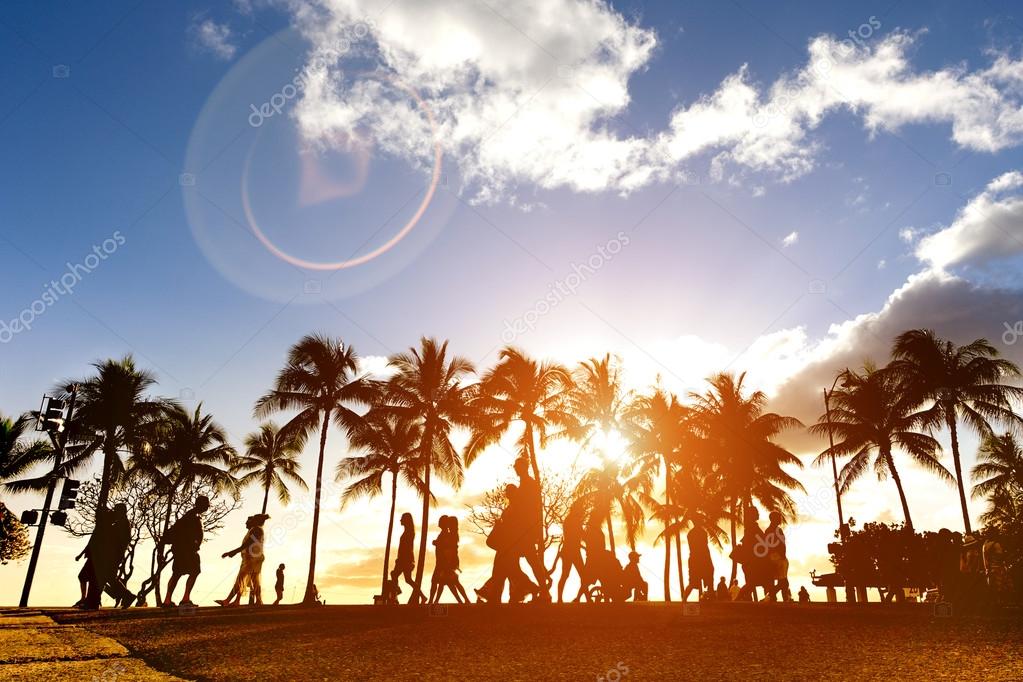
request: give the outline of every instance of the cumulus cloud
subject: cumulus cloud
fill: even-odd
[[[200,50],[211,54],[222,60],[230,60],[237,53],[237,46],[234,42],[234,34],[228,25],[219,23],[209,18],[198,16],[193,19],[189,29],[189,34],[194,45]]]
[[[1023,196],[1011,192],[1023,186],[1023,173],[1010,171],[992,180],[982,192],[961,209],[954,222],[947,227],[920,240],[916,249],[916,256],[936,269],[950,266],[983,263],[992,259],[1008,257],[1023,252]]]
[[[782,239],[782,243],[783,247],[788,247],[793,245],[797,243],[799,239],[799,235],[798,231],[792,231]]]
[[[707,164],[714,178],[757,170],[788,180],[812,170],[822,144],[811,135],[828,115],[843,110],[857,114],[870,134],[923,123],[950,125],[952,139],[963,148],[991,152],[1018,144],[1023,136],[1023,62],[998,54],[987,68],[972,71],[960,64],[933,71],[915,70],[909,56],[917,36],[900,31],[861,47],[826,35],[810,40],[804,65],[764,86],[755,81],[748,65],[725,78],[713,92],[698,95],[676,109],[660,133],[641,133],[620,122],[631,102],[629,83],[656,57],[657,35],[599,0],[534,0],[497,5],[449,0],[396,0],[381,14],[370,0],[288,0],[296,24],[312,44],[307,86],[294,115],[305,138],[323,144],[368,133],[385,151],[427,164],[433,137],[421,109],[408,95],[394,97],[394,82],[416,89],[436,122],[439,141],[476,201],[498,200],[514,196],[520,187],[627,192],[657,181],[683,178]],[[373,61],[391,80],[346,81],[337,44],[357,46],[341,53]]]

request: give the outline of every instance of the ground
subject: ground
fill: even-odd
[[[649,603],[613,605],[485,606],[451,606],[432,611],[426,608],[341,606],[176,610],[140,609],[91,613],[43,610],[59,623],[122,643],[132,658],[178,678],[204,680],[300,679],[487,679],[520,680],[575,679],[614,682],[654,679],[958,679],[1023,680],[1023,621],[1017,614],[995,619],[939,617],[926,605],[711,604],[687,615],[680,604]],[[122,671],[115,680],[133,679],[131,671]]]

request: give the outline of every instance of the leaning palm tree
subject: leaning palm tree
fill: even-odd
[[[831,395],[830,414],[822,415],[811,431],[824,436],[830,429],[839,441],[818,456],[815,461],[818,466],[833,457],[852,457],[842,468],[840,474],[840,488],[843,493],[866,472],[874,454],[873,469],[881,480],[890,475],[897,488],[907,529],[912,530],[913,525],[902,479],[895,462],[896,449],[901,450],[920,466],[949,482],[955,480],[938,459],[940,444],[933,437],[919,430],[927,417],[914,409],[917,403],[897,374],[868,365],[859,373],[846,369],[840,375],[841,384]]]
[[[1002,435],[986,434],[978,453],[978,462],[973,468],[971,474],[974,484],[972,491],[972,497],[991,496],[1004,492],[1023,493],[1023,450],[1012,433],[1006,433]]]
[[[150,398],[146,394],[157,383],[154,375],[146,370],[137,368],[132,357],[128,355],[119,360],[110,359],[92,364],[97,373],[89,378],[64,384],[59,390],[66,399],[75,383],[79,386],[74,414],[67,426],[67,443],[62,464],[53,475],[59,477],[69,476],[89,465],[95,455],[101,454],[102,462],[98,508],[106,508],[111,488],[124,474],[126,467],[121,455],[137,453],[142,445],[142,434],[149,423],[160,418],[167,401]],[[44,488],[51,478],[47,477],[18,483],[30,488]]]
[[[381,408],[390,416],[415,424],[423,430],[417,451],[418,460],[417,465],[423,476],[423,507],[420,531],[420,540],[413,598],[421,594],[423,572],[426,554],[432,479],[434,471],[446,482],[455,487],[460,486],[463,478],[463,463],[451,440],[453,430],[458,427],[471,427],[473,423],[473,411],[470,406],[476,391],[475,385],[465,385],[464,378],[475,370],[468,360],[458,356],[448,357],[447,343],[423,337],[419,347],[391,357],[389,362],[398,372],[388,380],[385,391],[387,405]]]
[[[761,390],[747,394],[744,386],[745,372],[738,377],[724,372],[709,379],[710,389],[703,394],[691,393],[689,397],[694,401],[691,423],[696,438],[693,448],[693,463],[704,477],[717,482],[721,493],[731,506],[730,531],[732,546],[736,546],[737,530],[756,500],[768,510],[777,511],[788,517],[794,516],[795,507],[788,490],[804,490],[800,482],[785,470],[785,466],[801,468],[802,464],[794,454],[775,442],[775,438],[785,430],[803,427],[797,419],[765,411],[767,397]],[[735,578],[737,567],[733,558],[731,578]]]
[[[949,430],[955,474],[966,534],[972,532],[962,471],[957,422],[962,421],[982,435],[990,431],[989,419],[1019,427],[1023,426],[1023,418],[1013,412],[1012,402],[1023,400],[1023,388],[1006,384],[1006,380],[1021,378],[1020,368],[1012,362],[999,356],[998,350],[985,339],[978,339],[962,347],[937,336],[932,330],[916,329],[905,332],[896,338],[892,353],[894,360],[888,367],[905,380],[906,388],[919,404],[932,403],[922,414],[928,427],[942,426]]]
[[[283,429],[271,421],[260,425],[259,430],[247,435],[245,441],[245,454],[236,458],[231,473],[242,476],[237,480],[240,488],[257,482],[264,491],[261,513],[266,514],[269,492],[273,488],[281,504],[289,504],[291,497],[288,482],[303,490],[308,490],[307,485],[298,472],[300,468],[298,458],[306,444],[308,432],[296,429]]]
[[[323,335],[315,334],[303,337],[289,351],[285,366],[277,375],[273,389],[257,400],[254,411],[255,418],[262,419],[275,412],[298,410],[298,414],[292,418],[285,428],[309,434],[319,429],[319,444],[307,583],[303,603],[314,604],[317,598],[314,589],[321,490],[327,434],[331,422],[349,434],[361,417],[349,406],[362,406],[371,404],[378,393],[377,383],[358,373],[358,357],[352,348],[341,341]]]
[[[664,539],[665,545],[664,576],[664,589],[665,601],[671,601],[671,549],[673,537],[677,544],[680,538],[665,531],[672,521],[672,477],[679,465],[684,442],[687,435],[689,410],[679,402],[675,396],[658,387],[649,395],[638,396],[628,407],[625,420],[631,458],[630,467],[635,472],[641,500],[664,525],[665,530],[659,537]],[[654,479],[659,473],[663,473],[664,489],[664,500],[656,500],[651,495]],[[679,549],[679,569],[681,577],[681,554]]]
[[[0,482],[22,475],[34,465],[51,457],[53,449],[51,445],[40,439],[29,440],[28,434],[32,432],[35,419],[32,415],[27,414],[14,419],[0,415]]]
[[[342,506],[356,499],[364,497],[372,498],[383,494],[383,480],[385,475],[390,476],[390,508],[382,574],[381,595],[386,594],[387,572],[390,561],[391,546],[399,479],[422,495],[428,495],[419,468],[418,450],[423,429],[419,423],[396,419],[378,410],[372,410],[364,417],[364,424],[354,430],[349,439],[350,446],[355,449],[364,450],[365,454],[344,458],[337,464],[336,475],[337,480],[358,479],[349,485],[342,494]]]

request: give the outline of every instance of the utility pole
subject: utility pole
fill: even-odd
[[[74,412],[78,385],[72,385],[67,415],[64,422],[59,423],[62,428],[66,422],[69,427],[49,432],[55,447],[54,462],[54,468],[49,482],[29,563],[19,606],[23,608],[27,607],[30,593],[46,527],[49,520],[50,507],[54,493],[57,479],[56,475],[62,462],[68,435],[71,418]],[[40,417],[44,424],[49,420],[49,415],[41,412]]]

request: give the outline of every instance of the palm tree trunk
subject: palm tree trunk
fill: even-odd
[[[670,567],[671,569],[671,536],[667,533],[668,523],[667,517],[665,519],[665,534],[664,532],[665,548],[664,577],[663,576],[664,588],[664,602],[671,602]],[[666,508],[670,503],[670,472],[667,462],[665,462],[665,490],[664,501]]]
[[[607,515],[607,524],[610,550],[613,556],[615,553],[615,541],[613,528],[612,515],[610,508]]]
[[[683,565],[681,533],[677,533],[674,534],[676,557],[678,568],[678,576],[680,588],[680,592],[684,592],[685,584],[686,586]]]
[[[420,531],[421,535],[415,579],[415,592],[410,599],[410,603],[421,598],[422,592],[422,583],[427,546],[427,539],[429,524],[429,514],[431,475],[432,465],[433,427],[431,422],[425,426],[421,441],[422,457],[424,464],[424,483],[423,506]]]
[[[314,585],[320,502],[325,451],[325,447],[331,410],[327,409],[324,414],[320,438],[320,442],[314,498],[314,505],[310,549],[310,556],[306,588],[303,603],[309,605],[316,603],[316,591]]]
[[[104,510],[107,506],[111,485],[113,458],[116,457],[116,449],[112,443],[105,442],[103,450],[103,465],[101,479],[100,490],[98,494],[97,509]]]
[[[265,491],[263,500],[261,513],[266,514],[267,507],[268,501],[268,497],[270,488],[270,484],[268,482],[265,487]]]
[[[954,413],[950,413],[946,412],[946,420],[950,433],[953,458],[956,479],[963,517],[965,533],[970,534],[972,530],[964,487],[956,421]]]
[[[882,453],[897,488],[904,514],[905,522],[905,530],[913,531],[913,525],[906,497],[900,476],[895,467],[893,459],[889,449],[881,452]]]
[[[735,556],[735,550],[737,543],[737,513],[738,502],[733,502],[732,511],[730,522],[731,554],[731,571],[729,584],[737,579],[737,562]]]
[[[386,587],[387,581],[387,574],[389,563],[396,505],[396,499],[398,475],[397,472],[392,472],[392,493],[388,528],[385,546],[385,551],[382,580],[381,595],[386,597],[387,591]]]

